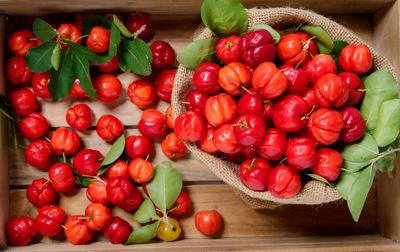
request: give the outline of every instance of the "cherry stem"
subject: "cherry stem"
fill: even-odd
[[[65,230],[68,230],[68,228],[62,224],[61,223],[61,227]]]
[[[229,48],[234,45],[229,41],[228,41],[224,48],[228,49]]]
[[[84,217],[80,217],[76,218],[81,220],[82,219],[92,220],[90,219],[92,219],[92,216],[85,216]]]
[[[86,175],[79,175],[81,176],[93,179],[98,181],[104,184],[105,185],[107,185],[107,183],[98,176]]]
[[[41,189],[44,188],[45,185],[49,183],[53,183],[52,182],[51,180],[47,180],[41,187]]]
[[[247,89],[247,88],[242,85],[240,85],[240,89],[241,88],[247,92],[251,95],[255,95],[251,92]]]
[[[63,162],[66,164],[67,163],[66,160],[65,152],[63,152]]]
[[[89,37],[89,34],[85,35],[83,35],[76,40],[77,41],[81,40],[82,38]]]
[[[97,159],[96,162],[103,161],[104,159],[104,157]]]
[[[27,150],[25,149],[28,149],[28,147],[26,146],[19,145],[19,148]]]
[[[29,38],[28,41],[35,41],[39,39],[36,38]]]
[[[278,70],[278,72],[282,72],[288,70],[288,68],[286,68]]]
[[[184,101],[180,103],[183,103],[181,104],[191,105],[191,103],[189,102]]]
[[[13,121],[15,121],[15,119],[10,115],[2,109],[0,107],[0,112],[9,119]]]
[[[176,158],[175,157],[177,153],[178,152],[173,152],[169,158],[174,159],[172,158]]]
[[[311,112],[309,112],[302,117],[301,120],[308,119],[310,114],[313,112],[316,106],[314,104],[313,106],[310,111]]]
[[[149,154],[148,154],[145,159],[145,161],[149,161],[148,160],[150,156]]]
[[[263,104],[269,103],[271,100],[263,100]]]
[[[179,204],[176,204],[172,209],[168,210],[168,213],[170,213],[177,209],[178,207],[179,209]]]
[[[130,160],[129,158],[128,158],[125,163],[128,164],[129,164]]]
[[[385,152],[380,153],[376,158],[372,159],[369,163],[373,164],[375,163],[382,158],[390,154],[395,152],[399,152],[400,150],[400,148],[395,148],[397,149],[393,149]]]
[[[286,157],[282,159],[279,163],[279,165],[281,165],[288,159]]]
[[[46,141],[51,142],[51,141],[48,137],[44,136],[44,137]]]
[[[255,164],[256,157],[254,157],[249,167],[247,168],[250,170],[255,167],[254,162]]]
[[[305,23],[301,23],[295,28],[294,33],[298,32],[304,24]]]

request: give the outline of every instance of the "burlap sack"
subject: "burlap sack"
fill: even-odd
[[[254,208],[273,208],[280,205],[297,204],[313,205],[326,203],[338,200],[341,198],[334,187],[331,187],[319,181],[313,180],[303,185],[302,189],[296,197],[288,199],[282,199],[276,198],[268,192],[256,192],[249,189],[241,182],[239,175],[239,165],[223,160],[204,152],[199,149],[192,143],[186,141],[186,145],[196,158],[203,162],[213,173],[225,182],[236,189],[243,200]],[[368,44],[359,38],[352,32],[343,26],[327,18],[310,11],[300,9],[288,8],[270,8],[268,9],[251,9],[247,10],[248,18],[248,26],[250,27],[256,24],[268,24],[274,27],[283,28],[293,27],[301,23],[304,23],[321,26],[332,38],[345,41],[356,44]],[[174,84],[171,101],[173,109],[173,113],[175,117],[186,111],[184,104],[181,103],[189,92],[193,89],[192,78],[194,71],[189,70],[179,65]],[[369,46],[373,55],[373,71],[381,69],[391,70],[397,81],[397,77],[393,67],[387,59],[377,53]],[[202,25],[194,33],[194,40],[211,37],[211,31]]]

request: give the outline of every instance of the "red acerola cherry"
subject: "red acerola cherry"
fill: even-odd
[[[340,138],[346,143],[350,143],[355,141],[361,138],[364,134],[366,126],[366,123],[360,112],[355,108],[350,106],[340,110],[340,112],[343,118],[344,124],[341,134]]]
[[[143,38],[147,38],[150,32],[150,22],[148,17],[142,13],[140,12],[134,12],[130,14],[126,20],[125,24],[129,31],[134,34],[137,34],[137,36]]]
[[[27,66],[26,59],[22,57],[16,56],[14,56],[9,59],[6,64],[6,76],[7,80],[11,82],[13,84],[23,84],[27,83],[31,80],[33,73],[29,70]]]
[[[99,118],[99,119],[97,123],[97,127],[96,131],[97,133],[103,140],[108,141],[114,141],[116,139],[123,133],[124,127],[120,121],[119,120],[119,119],[112,115],[104,115]]]
[[[52,148],[51,143],[45,140],[39,139],[31,142],[25,152],[25,159],[27,163],[34,167],[39,168],[43,168],[48,166],[51,162],[54,156],[54,152]]]
[[[188,141],[195,142],[201,140],[205,133],[205,126],[204,121],[200,114],[194,111],[188,111],[176,117],[175,123],[174,130],[175,128],[175,133],[180,140],[183,141]]]
[[[315,89],[311,87],[307,87],[307,88],[301,97],[304,101],[305,100],[311,110],[314,111],[318,109],[319,107],[318,103],[314,90]]]
[[[107,194],[106,190],[106,186],[108,182],[108,179],[101,177],[101,181],[97,180],[92,181],[88,186],[86,193],[87,198],[92,202],[94,203],[98,203],[107,204],[108,202]]]
[[[19,124],[19,128],[25,137],[31,140],[33,140],[42,137],[47,131],[49,127],[49,124],[47,120],[42,114],[35,112],[33,112],[26,116],[26,117],[22,118]]]
[[[295,170],[286,165],[281,165],[272,169],[269,175],[268,185],[267,187],[269,192],[274,196],[278,198],[292,198],[297,195],[300,190],[302,185],[301,182],[299,170]]]
[[[147,109],[141,114],[141,119],[138,124],[138,128],[141,134],[147,137],[152,138],[157,138],[161,136],[165,131],[167,127],[165,114],[155,109]]]
[[[10,95],[10,99],[13,106],[18,116],[25,116],[33,112],[37,109],[38,105],[38,102],[34,93],[30,90],[26,88],[24,88],[17,90],[13,91]]]
[[[372,56],[371,52],[368,47],[362,44],[360,45],[350,44],[342,49],[339,57],[339,61],[340,65],[344,71],[349,72],[353,72],[359,74],[363,74],[367,72],[372,66]]]
[[[119,177],[112,177],[114,178],[110,178],[109,182],[108,182],[106,187],[107,197],[111,203],[115,204],[119,204],[125,201],[131,197],[134,192],[135,188],[130,181],[129,178]]]
[[[219,84],[219,72],[221,68],[220,66],[214,63],[210,63],[206,62],[206,63],[199,64],[201,65],[195,70],[193,77],[193,83],[196,89],[201,92],[208,94],[213,94],[219,91],[221,87]]]
[[[197,142],[198,148],[208,153],[216,153],[220,151],[215,147],[213,140],[213,136],[215,129],[211,124],[207,123],[205,125],[205,131],[204,136]]]
[[[257,156],[258,152],[257,151],[257,147],[254,147],[244,146],[240,153],[240,155],[241,155],[248,159],[251,158],[255,158],[253,157]]]
[[[75,78],[75,80],[73,84],[72,88],[69,94],[71,97],[84,98],[89,97],[89,96],[80,86],[80,80],[77,78]]]
[[[85,149],[78,152],[73,160],[73,164],[76,171],[79,175],[85,175],[96,176],[99,168],[103,160],[103,156],[99,151],[90,149]]]
[[[258,66],[255,70],[252,78],[252,82],[253,86],[257,92],[265,98],[270,99],[278,97],[287,89],[288,85],[288,81],[284,74],[279,70],[274,63],[270,62],[264,62]]]
[[[35,38],[33,34],[30,30],[20,30],[16,32],[12,33],[8,42],[8,46],[10,49],[12,51],[18,56],[26,57],[26,55],[29,49],[35,47],[36,45],[35,40],[32,40]]]
[[[168,43],[163,41],[157,40],[150,46],[150,51],[151,49],[153,59],[152,62],[152,67],[157,69],[170,68],[174,66],[176,58],[175,53],[173,49]]]
[[[304,69],[298,68],[296,68],[291,65],[283,65],[279,68],[286,77],[288,82],[288,86],[286,92],[289,94],[302,95],[306,90],[309,82],[309,78],[307,73]]]
[[[66,120],[69,125],[78,130],[83,131],[84,131],[90,127],[92,122],[92,113],[89,107],[85,104],[78,104],[73,107],[68,109],[66,115]]]
[[[62,226],[67,216],[64,210],[59,207],[55,205],[46,205],[41,207],[40,207],[38,211],[38,215],[35,219],[35,226],[37,230],[41,235],[46,236],[54,236],[58,234],[63,230]]]
[[[286,155],[288,164],[293,168],[300,170],[306,169],[312,167],[318,160],[318,155],[316,149],[315,151],[316,146],[315,142],[311,138],[307,138],[303,137],[304,138],[295,138],[290,140],[287,145],[286,150]]]
[[[85,217],[88,217],[87,224],[88,228],[92,230],[98,231],[102,230],[111,223],[112,215],[110,209],[104,205],[100,203],[91,203],[86,207],[85,212]]]
[[[53,134],[51,138],[51,144],[55,153],[59,155],[64,155],[62,154],[69,155],[74,154],[78,149],[80,144],[80,140],[79,136],[76,132],[75,130],[69,130],[65,128],[58,128]]]
[[[120,96],[122,89],[122,85],[118,78],[111,74],[103,74],[96,78],[95,85],[98,100],[105,103],[109,103],[115,101]]]
[[[231,36],[223,38],[221,38],[218,42],[216,46],[216,51],[218,59],[224,64],[226,65],[233,62],[237,62],[240,61],[241,57],[240,49],[241,37],[235,35],[231,35]]]
[[[322,54],[317,54],[319,55],[315,55],[312,59],[308,60],[304,66],[303,67],[304,70],[306,70],[310,79],[310,84],[313,86],[321,76],[330,73],[336,74],[337,70],[337,67],[335,62],[331,56],[330,55]]]
[[[70,166],[64,163],[57,163],[50,167],[48,171],[48,176],[52,183],[52,186],[55,191],[60,192],[65,192],[73,188],[76,179],[75,178],[73,170]]]
[[[234,62],[227,65],[220,69],[219,74],[219,84],[228,94],[233,95],[238,95],[244,92],[246,88],[251,82],[251,74],[247,67],[243,64],[238,62]]]
[[[26,193],[26,196],[29,201],[35,206],[39,207],[43,206],[47,204],[52,204],[54,201],[56,196],[56,192],[55,191],[52,187],[52,182],[44,178],[39,178],[41,179],[36,179],[32,181],[32,184],[28,186]]]
[[[126,140],[125,149],[126,155],[131,159],[137,158],[141,158],[145,159],[148,155],[150,155],[153,149],[153,145],[150,139],[144,136],[128,136]]]
[[[237,117],[233,124],[233,131],[239,143],[244,146],[254,147],[260,144],[264,137],[266,133],[266,128],[264,120],[259,117],[255,115],[244,115]]]
[[[325,74],[319,78],[315,84],[314,89],[317,101],[320,107],[329,108],[333,107],[338,108],[342,106],[347,100],[349,94],[348,91],[348,86],[338,75],[334,74]]]
[[[178,216],[183,215],[188,211],[191,206],[190,198],[189,197],[187,193],[183,191],[181,191],[177,199],[173,205],[171,206],[169,210],[171,214],[176,215]]]
[[[52,97],[47,87],[50,79],[50,75],[49,71],[45,71],[47,72],[39,73],[33,73],[32,80],[32,88],[36,96],[40,97],[41,98],[49,99],[52,98]]]
[[[156,91],[151,83],[141,80],[136,80],[131,83],[128,88],[127,94],[129,97],[131,102],[140,108],[145,108],[151,105],[154,101]]]
[[[185,102],[185,106],[187,110],[190,110],[198,112],[204,119],[205,117],[205,108],[206,102],[210,96],[197,90],[198,89],[193,89],[186,97]]]
[[[276,53],[276,49],[274,41],[271,35],[267,30],[263,29],[256,29],[244,34],[241,41],[240,46],[240,51],[242,55],[241,60],[251,67],[255,67],[264,62],[268,61],[272,61],[274,58]]]
[[[35,227],[34,222],[30,217],[24,216],[20,216],[22,217],[17,217],[10,220],[6,223],[6,232],[7,238],[10,243],[15,246],[24,246],[29,244],[34,236],[36,236],[37,231]]]
[[[322,177],[329,181],[335,181],[338,177],[340,173],[342,165],[343,159],[340,153],[337,151],[333,149],[327,148],[319,148],[318,151],[319,160],[318,161],[311,169],[313,173]]]
[[[100,65],[97,65],[97,68],[103,73],[110,73],[119,69],[118,58],[118,53],[117,55],[112,58],[112,59],[105,63]]]
[[[130,235],[132,231],[132,229],[128,222],[127,222],[119,217],[113,217],[110,224],[104,229],[104,235],[109,238],[111,243],[114,244],[118,244],[126,241]]]
[[[176,73],[176,71],[172,70],[164,70],[157,74],[158,75],[154,78],[153,82],[156,87],[156,93],[158,98],[168,101],[170,101],[175,77]]]
[[[200,211],[196,213],[195,218],[195,226],[198,231],[203,234],[207,235],[211,235],[217,233],[221,225],[222,219],[220,214],[215,210],[211,210],[207,211]]]
[[[87,218],[84,217],[86,216],[80,215],[73,215],[68,217],[64,225],[65,227],[64,232],[66,237],[68,241],[75,245],[80,245],[84,244],[92,239],[93,233],[93,231],[88,227],[87,222]]]
[[[273,121],[277,128],[281,129],[287,132],[294,132],[298,131],[304,127],[307,123],[307,113],[309,113],[310,109],[307,103],[300,97],[296,95],[289,95],[282,98],[275,104],[272,116]]]
[[[121,203],[117,204],[117,206],[126,211],[130,212],[136,210],[140,205],[143,200],[143,198],[141,192],[134,186],[133,185],[133,190],[131,195]]]
[[[340,133],[344,126],[344,122],[341,113],[335,110],[323,108],[321,108],[316,111],[312,113],[309,119],[308,124],[308,128],[312,134],[313,138],[318,142],[324,145],[329,145],[337,141],[340,137]]]
[[[347,84],[349,91],[348,99],[343,106],[345,107],[348,106],[353,106],[357,104],[363,98],[365,91],[363,90],[364,88],[363,84],[357,74],[349,72],[342,72],[337,75]]]
[[[239,144],[239,142],[233,131],[233,124],[225,124],[220,127],[214,131],[213,137],[213,141],[215,146],[218,150],[227,154],[234,154],[238,153],[242,150],[243,146]]]
[[[178,138],[174,132],[172,132],[165,137],[162,142],[161,145],[163,153],[169,158],[172,159],[177,159],[185,155],[187,150],[187,149],[183,142]]]
[[[87,45],[90,50],[96,53],[103,53],[107,51],[109,47],[110,41],[110,32],[106,29],[104,27],[98,26],[94,26],[91,30],[89,36],[87,40]]]
[[[263,113],[264,107],[263,101],[261,97],[256,91],[254,88],[249,89],[250,92],[244,92],[239,101],[237,106],[238,108],[238,114],[241,115],[249,114],[256,115],[262,117]]]
[[[234,99],[229,95],[225,93],[219,93],[219,94],[211,97],[206,101],[205,110],[207,120],[212,126],[217,127],[221,126],[225,123],[231,123],[236,119],[237,115],[237,105]]]
[[[57,31],[62,40],[65,40],[73,42],[80,44],[82,40],[82,35],[81,30],[75,25],[70,23],[66,23],[60,25]],[[68,47],[62,42],[61,41],[61,45],[63,49],[66,49]]]
[[[277,46],[277,51],[278,57],[282,60],[283,64],[286,64],[294,66],[303,66],[309,58],[311,53],[311,56],[316,55],[318,51],[316,44],[311,38],[308,34],[299,32],[295,32],[297,33],[292,33],[285,35],[281,37]]]
[[[257,147],[257,152],[264,158],[271,160],[277,161],[283,158],[285,151],[287,143],[287,137],[285,132],[279,129],[275,128],[268,128],[265,136],[261,142]]]
[[[270,163],[266,160],[260,157],[254,157],[256,158],[248,159],[242,164],[239,171],[242,182],[250,189],[256,191],[265,191],[268,182],[269,174],[272,169]]]
[[[125,162],[120,160],[116,162],[109,168],[108,168],[105,174],[108,178],[117,177],[129,177],[128,164]]]

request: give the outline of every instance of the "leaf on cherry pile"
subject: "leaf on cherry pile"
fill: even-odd
[[[45,21],[42,19],[38,18],[34,20],[32,29],[34,34],[37,38],[43,42],[48,42],[52,40],[56,35],[56,33],[54,29]]]
[[[304,32],[310,35],[311,36],[315,36],[314,42],[315,41],[318,48],[320,54],[327,54],[331,53],[334,48],[334,42],[333,40],[323,28],[319,26],[309,25],[305,25],[301,26],[300,31]]]
[[[149,58],[149,52],[150,50],[147,45],[143,45],[144,42],[139,39],[135,39],[131,41],[124,39],[122,42],[121,54],[122,54],[123,61],[129,68],[133,72],[137,74],[145,76],[149,76],[152,72],[151,63],[151,58]]]
[[[216,45],[219,39],[215,37],[207,38],[195,41],[188,45],[183,51],[178,54],[177,59],[180,64],[189,69],[194,70],[201,64],[205,62],[214,62],[216,55]]]
[[[148,223],[155,220],[159,220],[161,218],[156,214],[156,210],[152,202],[149,198],[146,198],[141,204],[139,208],[136,211],[133,217],[134,220],[142,224]]]
[[[341,152],[343,159],[354,162],[367,162],[379,155],[379,149],[375,140],[370,134],[366,133],[365,133],[362,139],[356,142],[349,144],[345,145],[345,146]]]
[[[100,166],[100,168],[97,175],[99,176],[103,174],[109,167],[112,164],[116,161],[117,161],[124,151],[125,147],[125,138],[124,134],[121,134],[121,135],[113,144],[103,160]]]
[[[325,183],[331,186],[334,186],[334,183],[332,182],[330,182],[321,176],[317,175],[318,174],[308,173],[303,173],[306,175],[314,179],[315,180]]]
[[[59,67],[61,59],[61,46],[59,42],[57,42],[55,47],[54,48],[53,53],[52,51],[51,59],[50,59],[52,67],[57,71],[59,70]]]
[[[80,82],[80,86],[89,96],[93,98],[97,98],[96,91],[95,93],[90,75],[89,69],[89,63],[88,59],[86,55],[80,51],[78,51],[72,50],[73,56],[73,62],[74,72],[75,74],[78,78]]]
[[[133,244],[145,243],[151,240],[157,231],[159,224],[160,226],[160,221],[154,222],[156,223],[146,225],[134,230],[130,235],[127,240],[124,244],[126,245]]]
[[[277,44],[279,42],[280,38],[280,34],[270,26],[266,24],[258,24],[248,29],[250,30],[247,31],[251,31],[257,29],[264,29],[268,31],[271,35],[273,39],[275,44]]]
[[[28,50],[27,57],[27,65],[29,69],[33,72],[37,73],[41,73],[46,71],[50,69],[52,66],[52,61],[51,61],[54,50],[57,44],[56,42],[52,41],[48,42],[46,42],[42,44]]]
[[[53,101],[57,101],[61,99],[69,93],[72,88],[75,79],[75,75],[73,67],[73,55],[71,49],[62,50],[61,55],[61,61],[59,70],[57,72],[53,67],[50,71],[50,80],[48,85],[48,89],[53,99]]]
[[[373,135],[379,147],[383,147],[388,145],[395,141],[399,134],[400,122],[400,99],[394,99],[388,100],[383,102],[380,107],[378,117],[377,125],[374,131]]]
[[[201,9],[201,17],[204,24],[212,31],[214,35],[221,37],[232,35],[236,35],[241,36],[247,29],[248,21],[248,17],[245,9],[243,5],[237,0],[204,0]]]
[[[119,18],[118,16],[114,14],[112,17],[112,21],[113,23],[119,30],[124,37],[131,38],[133,37],[133,35],[128,29],[125,25]]]

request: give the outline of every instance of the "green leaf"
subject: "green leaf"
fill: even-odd
[[[351,171],[352,172],[356,172],[360,170],[369,164],[369,162],[359,162],[351,161],[344,159],[343,160],[343,167],[347,170]]]
[[[149,76],[150,75],[152,70],[151,68],[151,64],[145,51],[142,50],[141,46],[140,46],[136,43],[134,41],[124,40],[122,42],[122,48],[121,53],[124,60],[124,61],[130,69],[133,72],[137,74],[145,76]]]
[[[158,220],[161,218],[157,216],[155,207],[154,206],[152,202],[149,198],[146,198],[141,204],[137,210],[136,211],[133,217],[134,220],[142,224],[148,223],[154,220]]]
[[[129,68],[125,62],[123,56],[122,58],[122,54],[119,54],[118,57],[118,64],[121,70],[126,73],[126,72],[130,72],[130,69]]]
[[[349,161],[358,162],[367,162],[374,158],[379,154],[379,150],[375,140],[372,136],[367,133],[365,133],[362,139],[356,142],[349,144],[345,145],[341,153],[343,158],[344,159]]]
[[[45,21],[42,19],[38,18],[36,19],[35,19],[32,26],[33,32],[36,37],[43,42],[47,42],[52,40],[56,35],[56,33],[54,29]]]
[[[86,177],[79,175],[76,173],[75,172],[75,176],[82,186],[86,187],[92,182],[96,180],[96,179]]]
[[[133,35],[128,29],[123,22],[119,19],[117,15],[114,14],[112,17],[113,24],[118,28],[122,35],[128,38],[132,38],[133,36]]]
[[[75,80],[75,75],[73,69],[73,57],[72,53],[70,49],[62,50],[61,56],[61,60],[59,72],[52,68],[50,71],[50,80],[48,85],[48,89],[51,95],[52,95],[53,101],[57,101],[61,99],[69,93],[72,88],[73,84]]]
[[[361,113],[366,122],[366,129],[370,131],[375,129],[377,125],[378,121],[379,111],[380,107],[383,102],[389,100],[398,98],[398,88],[395,80],[393,76],[389,71],[385,70],[380,70],[373,73],[367,77],[363,83],[366,90],[364,99],[363,99],[360,110]]]
[[[75,75],[79,78],[81,88],[91,97],[93,98],[97,98],[97,96],[95,90],[94,90],[91,78],[89,71],[89,62],[87,56],[85,54],[78,50],[72,50],[73,56],[73,61],[74,71]]]
[[[336,185],[337,190],[339,194],[343,199],[348,200],[349,195],[351,191],[353,185],[356,180],[360,174],[359,172],[352,172],[342,171]]]
[[[109,165],[115,162],[122,154],[125,148],[125,138],[124,134],[120,134],[122,135],[114,142],[104,159],[100,167],[108,166]]]
[[[379,110],[377,125],[374,131],[373,135],[379,147],[383,147],[388,145],[394,141],[398,137],[399,133],[400,123],[400,99],[391,99],[393,100],[388,100],[382,103]]]
[[[127,240],[124,244],[127,245],[132,244],[136,244],[145,243],[151,240],[157,231],[160,221],[158,221],[152,224],[146,225],[134,230],[130,235]]]
[[[99,15],[89,15],[82,20],[82,25],[83,29],[82,30],[83,34],[89,34],[92,28],[96,26],[100,26],[110,30],[111,26],[111,21],[103,16]]]
[[[396,157],[397,156],[395,152],[393,152],[379,159],[375,162],[375,164],[378,170],[382,172],[393,171],[394,167],[394,163],[393,163]],[[388,149],[391,150],[392,148]]]
[[[334,60],[336,64],[337,68],[337,73],[339,73],[343,72],[343,70],[340,65],[339,60],[339,58],[340,54],[344,47],[348,45],[348,43],[344,41],[336,40],[334,40],[334,47],[330,55]]]
[[[145,54],[147,58],[151,65],[152,59],[153,61],[152,54],[152,53],[149,47],[142,39],[138,38],[137,38],[133,40],[142,50]]]
[[[56,71],[60,70],[59,69],[60,62],[61,58],[61,46],[59,42],[57,42],[52,53],[51,60],[51,64]]]
[[[314,179],[315,180],[325,183],[331,186],[335,185],[331,182],[330,182],[321,176],[317,175],[318,174],[308,173],[304,173],[308,176]]]
[[[29,69],[33,72],[37,73],[41,73],[46,71],[50,69],[52,65],[51,59],[53,54],[54,48],[55,48],[57,43],[53,41],[49,42],[46,42],[40,45],[35,47],[28,50],[27,57],[27,65]]]
[[[216,46],[219,38],[211,37],[195,41],[188,45],[183,51],[178,54],[177,59],[180,64],[189,69],[194,70],[202,63],[207,62],[211,62],[215,60]]]
[[[373,182],[375,174],[375,170],[372,164],[358,173],[359,175],[354,182],[354,183],[348,196],[347,203],[350,211],[355,222],[358,221],[364,205],[366,199],[369,191]]]
[[[257,29],[264,29],[268,31],[271,35],[274,40],[275,44],[277,44],[279,42],[280,38],[280,34],[270,26],[266,24],[257,24],[250,28],[248,31],[251,31]]]
[[[310,35],[315,37],[314,41],[315,41],[318,48],[320,54],[329,54],[334,48],[334,43],[333,39],[329,36],[327,32],[319,26],[309,25],[303,25],[300,29],[300,31],[304,32]]]
[[[180,175],[177,170],[172,167],[171,162],[165,161],[156,166],[154,170],[154,176],[152,180],[146,185],[147,190],[149,194],[150,198],[155,204],[164,214],[166,217],[166,210],[169,209],[176,200],[181,192],[182,184],[182,179]]]
[[[247,30],[248,18],[246,11],[243,5],[237,0],[204,0],[201,9],[201,17],[203,22],[213,33],[215,35],[219,37],[223,37],[231,35],[236,35],[240,36]]]

